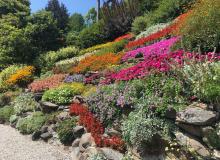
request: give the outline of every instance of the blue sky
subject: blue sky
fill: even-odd
[[[68,10],[70,14],[75,13],[75,12],[80,13],[84,15],[86,15],[86,14],[90,8],[95,7],[96,7],[96,0],[58,0],[63,3],[64,3]],[[47,4],[48,0],[30,0],[31,4],[31,9],[32,13],[37,11],[38,10],[45,8],[45,7]]]

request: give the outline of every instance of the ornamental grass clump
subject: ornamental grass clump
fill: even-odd
[[[24,86],[28,84],[26,83],[29,83],[33,78],[33,76],[35,69],[33,66],[26,66],[18,70],[7,79],[6,82],[7,84],[12,86],[15,85]]]
[[[64,79],[67,75],[65,74],[55,74],[55,75],[48,77],[44,79],[36,80],[29,85],[28,88],[33,92],[40,92],[53,88],[58,87],[61,83],[62,85],[62,83]]]
[[[111,66],[119,63],[123,54],[123,53],[118,54],[110,53],[105,53],[107,54],[98,55],[94,55],[87,57],[83,60],[81,60],[77,66],[73,68],[73,72],[76,73],[84,73],[88,71],[100,71],[106,69]]]

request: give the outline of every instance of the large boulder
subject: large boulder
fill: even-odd
[[[49,102],[40,102],[40,107],[42,111],[42,112],[46,113],[50,113],[56,111],[57,110],[59,106],[53,103]]]
[[[176,121],[176,125],[188,133],[194,136],[202,138],[200,137],[203,137],[203,134],[202,127],[200,126],[191,125],[183,123],[177,122]]]
[[[106,148],[101,148],[102,151],[105,157],[109,160],[122,160],[123,156],[123,154],[117,151],[110,148],[108,148],[104,147]]]
[[[217,112],[205,110],[201,108],[197,107],[193,107],[195,108],[188,108],[183,111],[177,113],[177,118],[176,120],[177,122],[189,124],[202,126],[211,125],[217,121],[219,117],[219,114]]]
[[[208,149],[202,144],[197,140],[186,134],[184,134],[180,132],[176,132],[175,135],[177,140],[179,144],[186,147],[190,150],[192,150],[198,154],[200,156],[205,159],[209,159],[210,157],[210,153]]]
[[[96,146],[94,139],[91,134],[92,133],[87,133],[83,134],[80,140],[79,147],[81,152],[84,152],[88,147],[92,147]]]
[[[53,135],[51,133],[47,132],[40,135],[40,137],[45,141],[47,141],[50,137],[51,139]]]

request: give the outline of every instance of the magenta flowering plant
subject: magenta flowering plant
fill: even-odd
[[[172,52],[168,54],[167,53],[159,54],[152,54],[147,57],[143,62],[139,62],[139,63],[131,67],[123,69],[116,73],[113,73],[105,77],[107,78],[101,82],[104,83],[110,83],[117,80],[122,81],[120,80],[125,81],[132,80],[132,79],[145,77],[153,72],[166,72],[170,70],[171,68],[171,64],[173,65],[180,66],[180,67],[184,64],[183,62],[187,59],[193,59],[199,62],[203,61],[203,60],[207,59],[211,61],[217,59],[215,58],[219,59],[219,56],[215,56],[213,53],[209,53],[205,55],[198,54],[194,53],[186,53],[182,50],[177,50],[179,51]]]
[[[173,37],[169,39],[161,40],[161,41],[145,47],[139,48],[135,50],[130,51],[125,54],[122,59],[123,61],[127,61],[126,60],[134,58],[141,53],[141,55],[142,53],[145,59],[152,55],[159,55],[163,54],[168,53],[170,52],[170,48],[178,41],[180,40],[180,37]]]

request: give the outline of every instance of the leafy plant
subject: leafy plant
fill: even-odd
[[[40,128],[44,125],[46,118],[46,116],[41,112],[34,112],[33,114],[29,116],[24,118],[20,118],[17,123],[16,126],[16,127],[21,133],[26,134],[30,134],[36,131],[40,130]]]
[[[0,108],[0,123],[1,123],[9,122],[9,120],[12,114],[13,116],[14,112],[14,108],[10,106],[5,106],[2,108]]]
[[[85,89],[84,85],[82,83],[78,83],[77,82],[70,84],[66,84],[62,85],[57,88],[51,89],[45,92],[42,98],[45,101],[49,101],[58,104],[68,104],[72,102],[73,96],[77,95],[82,94]]]
[[[17,97],[15,99],[12,104],[13,104],[14,108],[14,110],[15,114],[20,115],[23,113],[30,111],[35,111],[39,106],[39,104],[35,101],[33,97],[34,95],[31,93],[23,93],[21,94]]]
[[[64,144],[71,144],[75,138],[73,133],[73,129],[76,125],[76,119],[74,118],[66,120],[65,120],[59,123],[58,126],[57,130],[56,130],[58,134],[60,141]]]

